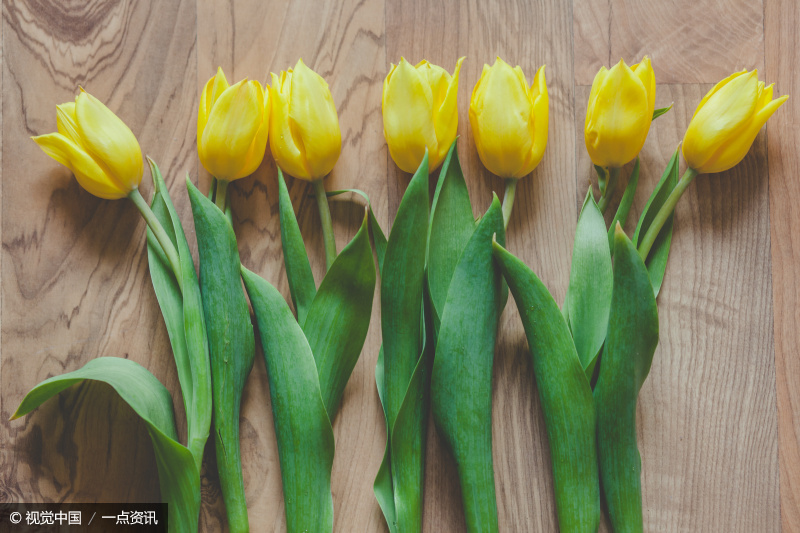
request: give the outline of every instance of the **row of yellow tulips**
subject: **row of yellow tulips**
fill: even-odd
[[[294,69],[272,75],[272,85],[265,88],[257,81],[243,80],[230,86],[221,69],[206,84],[200,100],[197,131],[198,156],[206,169],[218,179],[228,181],[248,176],[261,164],[268,140],[274,160],[293,177],[313,181],[326,177],[336,163],[341,150],[341,136],[335,104],[325,80],[299,60]],[[513,68],[498,57],[493,66],[486,65],[472,93],[469,115],[478,155],[485,166],[499,177],[518,179],[530,173],[542,159],[548,136],[548,94],[543,66],[538,70],[530,87],[520,66]],[[458,132],[457,89],[462,59],[458,61],[453,74],[424,60],[414,67],[404,59],[392,66],[383,86],[384,133],[392,158],[403,171],[414,172],[428,149],[431,171],[439,167]],[[57,106],[58,132],[33,138],[47,154],[71,169],[82,186],[96,196],[109,199],[123,198],[139,185],[143,170],[141,151],[131,130],[98,100],[82,90],[74,101]],[[702,99],[686,132],[682,150],[688,165],[699,173],[718,172],[731,168],[745,156],[762,125],[789,96],[772,99],[773,89],[757,79],[757,72],[744,70],[723,79]],[[629,68],[623,60],[609,70],[603,66],[594,79],[588,103],[585,126],[585,144],[594,165],[617,168],[631,161],[640,152],[652,121],[657,83],[648,57]]]

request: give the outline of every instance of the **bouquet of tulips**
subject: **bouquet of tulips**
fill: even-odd
[[[696,175],[727,170],[744,158],[762,125],[788,97],[775,98],[755,72],[738,72],[718,83],[700,102],[685,135],[641,213],[630,238],[625,230],[639,180],[639,155],[654,119],[670,110],[655,108],[656,80],[650,60],[600,69],[592,86],[585,123],[585,144],[597,172],[599,199],[590,185],[578,217],[567,296],[561,308],[535,273],[504,247],[517,184],[540,164],[548,141],[549,103],[544,67],[537,69],[530,86],[523,71],[498,59],[485,67],[470,97],[469,118],[479,158],[487,169],[504,180],[503,201],[494,195],[483,216],[475,218],[457,150],[459,59],[452,74],[425,60],[414,66],[402,58],[385,77],[382,100],[384,133],[391,157],[402,171],[412,174],[387,238],[379,227],[365,195],[356,190],[327,192],[323,182],[338,160],[342,144],[336,107],[326,81],[303,63],[271,77],[270,87],[247,79],[230,86],[220,68],[200,96],[197,130],[198,157],[213,178],[206,194],[186,178],[199,251],[199,276],[183,226],[157,164],[148,158],[154,191],[149,204],[138,191],[145,165],[133,132],[101,102],[81,89],[75,101],[57,106],[57,132],[33,138],[47,154],[70,169],[84,190],[104,199],[130,198],[145,218],[150,276],[170,340],[186,413],[187,439],[179,443],[169,391],[145,368],[123,358],[99,357],[78,370],[44,380],[26,395],[13,417],[23,416],[71,385],[87,379],[108,383],[145,421],[155,450],[163,499],[170,504],[169,531],[198,531],[202,458],[212,426],[221,486],[231,532],[249,531],[240,452],[239,419],[243,390],[255,359],[255,322],[267,370],[283,487],[287,529],[291,532],[330,532],[333,527],[332,466],[335,446],[332,427],[347,382],[362,350],[370,320],[377,275],[370,240],[374,243],[381,283],[382,345],[374,375],[386,423],[386,449],[373,488],[391,532],[421,532],[426,441],[429,411],[457,466],[467,527],[470,532],[499,530],[492,458],[492,368],[499,319],[511,291],[527,337],[550,446],[558,521],[562,531],[597,531],[603,495],[614,531],[642,531],[641,463],[636,440],[636,402],[658,343],[657,297],[665,275],[675,206]],[[292,308],[276,288],[240,261],[228,189],[231,182],[251,175],[261,164],[268,146],[277,166],[281,240]],[[319,210],[326,257],[325,276],[316,284],[283,172],[311,186]],[[337,251],[327,197],[346,192],[360,193],[367,202],[361,227],[341,252]],[[634,163],[613,217],[607,211],[615,203],[624,165]],[[429,175],[439,169],[434,196],[429,198]],[[680,151],[689,166],[679,180]]]

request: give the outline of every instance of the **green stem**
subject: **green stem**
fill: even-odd
[[[611,167],[608,169],[609,175],[607,185],[604,191],[602,191],[601,197],[597,205],[601,212],[604,214],[609,204],[611,197],[616,189],[620,173],[620,167]]]
[[[644,236],[638,248],[639,255],[645,261],[660,231],[670,216],[673,212],[678,201],[688,186],[699,173],[690,167],[686,171],[681,178],[657,214]]]
[[[178,253],[174,245],[167,235],[157,218],[144,199],[138,189],[133,189],[128,197],[138,209],[155,236],[169,262],[180,287],[182,287],[182,280],[180,264]]]
[[[324,186],[323,179],[312,181],[312,184],[319,211],[323,235],[326,258],[326,271],[332,266],[337,254],[335,240],[333,232],[332,223],[326,192]]]
[[[216,184],[215,203],[220,210],[224,213],[226,212],[227,194],[229,182],[225,180],[215,180]]]
[[[515,178],[505,178],[505,191],[502,206],[502,210],[504,225],[504,229],[507,229],[513,208],[516,187],[519,180]]]

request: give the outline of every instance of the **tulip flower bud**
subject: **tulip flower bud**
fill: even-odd
[[[472,93],[469,114],[473,135],[479,156],[486,169],[503,178],[520,178],[530,173],[541,161],[547,143],[549,102],[543,65],[536,73],[533,84],[529,87],[522,69],[518,66],[513,68],[498,57],[493,66],[484,65],[482,74]]]
[[[434,171],[442,163],[457,135],[458,120],[457,99],[459,73],[464,57],[458,60],[452,76],[442,68],[423,60],[414,67],[402,57],[398,65],[393,65],[383,84],[382,108],[384,124],[384,133],[392,159],[405,172],[414,173],[420,165],[427,147],[429,154],[429,172]]]
[[[766,87],[764,82],[758,80],[757,69],[749,73],[745,70],[733,74],[719,82],[700,102],[685,134],[682,148],[683,154],[689,166],[699,173],[711,173],[724,171],[738,164],[747,153],[761,128],[775,111],[789,98],[785,95],[773,100],[773,85]]]
[[[32,138],[45,153],[71,170],[82,187],[95,196],[106,199],[121,199],[139,186],[143,173],[143,161],[140,147],[133,133],[119,118],[100,101],[82,89],[74,101],[57,106],[57,133],[46,134]]]
[[[264,90],[259,82],[243,80],[230,87],[220,67],[216,75],[209,80],[203,90],[200,100],[197,129],[198,156],[203,165],[217,180],[230,181],[245,177],[253,173],[261,163],[265,152],[269,129],[270,101],[268,92]]]
[[[327,83],[323,78],[305,65],[301,58],[294,68],[276,75],[272,73],[272,85],[270,91],[273,113],[270,128],[270,147],[275,161],[282,170],[296,178],[313,181],[323,178],[330,172],[338,159],[341,151],[341,135],[336,108]]]
[[[639,64],[628,67],[623,60],[609,70],[602,66],[594,79],[589,98],[585,123],[585,145],[592,161],[596,166],[618,168],[633,160],[638,154],[643,146],[651,125],[655,101],[656,86],[654,73],[649,59],[646,55]]]

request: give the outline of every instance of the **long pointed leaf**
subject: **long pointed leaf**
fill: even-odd
[[[109,384],[120,396],[145,422],[153,444],[159,475],[162,497],[169,505],[169,532],[197,532],[200,503],[200,477],[190,451],[177,442],[172,402],[169,392],[150,372],[140,365],[127,359],[108,357],[100,357],[90,361],[81,369],[45,380],[31,390],[23,399],[12,418],[16,419],[27,414],[49,399],[75,384],[85,380],[93,380]]]
[[[637,157],[627,185],[615,215],[611,222],[608,232],[609,249],[613,252],[613,247],[614,229],[618,221],[623,228],[627,221],[630,210],[632,206],[635,195],[637,189],[640,172],[640,159]]]
[[[636,441],[636,404],[639,391],[649,371],[658,341],[658,316],[655,298],[648,273],[635,247],[622,230],[618,229],[615,236],[614,288],[606,342],[602,356],[597,384],[594,393],[598,424],[598,454],[602,486],[613,530],[623,532],[641,532],[643,528],[641,489],[641,461]]]
[[[469,195],[461,168],[456,147],[457,141],[454,141],[442,166],[432,205],[428,233],[428,287],[432,303],[432,309],[434,332],[438,332],[439,326],[451,279],[457,263],[476,226],[471,207]]]
[[[597,532],[600,520],[600,492],[596,445],[596,417],[590,384],[579,359],[568,327],[551,294],[531,269],[495,242],[494,253],[517,304],[530,349],[537,387],[545,419],[553,471],[554,485],[560,532]]]
[[[240,276],[240,261],[234,233],[227,217],[187,179],[187,186],[194,216],[200,260],[200,282],[211,360],[216,452],[221,485],[231,532],[245,531],[249,529],[243,482],[240,451],[239,418],[243,388],[254,363],[254,334]]]
[[[504,287],[501,276],[493,261],[491,244],[494,234],[500,244],[504,243],[503,217],[499,200],[495,196],[491,205],[475,230],[459,260],[451,280],[442,316],[433,366],[431,388],[431,403],[434,420],[457,463],[468,531],[496,532],[498,528],[492,457],[492,371],[499,313],[502,308]]]
[[[331,421],[335,419],[344,389],[362,350],[369,326],[376,281],[376,274],[369,239],[368,213],[365,209],[365,215],[360,230],[336,258],[324,278],[308,311],[307,319],[302,327],[312,351],[319,374],[319,382],[325,406]]]
[[[187,447],[191,450],[198,468],[201,469],[204,450],[209,435],[212,413],[210,358],[199,284],[189,246],[179,218],[157,165],[148,158],[153,176],[155,188],[153,203],[153,211],[176,246],[179,256],[181,281],[179,285],[152,232],[148,228],[148,255],[152,282],[164,317],[177,365],[187,419],[188,433]],[[181,380],[181,372],[188,371],[188,380],[185,384],[186,376]],[[188,369],[182,368],[186,364]]]
[[[290,533],[311,532],[331,532],[333,525],[333,505],[330,483],[334,452],[334,436],[320,390],[320,384],[312,351],[303,332],[280,293],[266,281],[243,267],[242,275],[257,321],[268,374],[275,429],[281,469],[287,528]]]
[[[293,304],[297,314],[297,319],[300,324],[304,323],[317,291],[306,250],[282,172],[278,167],[279,201],[281,239],[286,272]]]
[[[587,375],[591,379],[597,356],[604,342],[607,326],[613,280],[611,258],[603,216],[593,198],[590,189],[587,194],[577,223],[567,298],[571,331],[580,361]]]
[[[679,148],[671,158],[659,182],[653,191],[641,215],[632,241],[638,246],[649,228],[653,220],[679,181]],[[673,229],[673,221],[674,215],[670,215],[654,242],[646,261],[648,270],[655,295],[659,293],[663,281],[670,248]]]
[[[420,388],[420,379],[414,379],[424,347],[423,298],[425,278],[426,234],[429,214],[428,199],[428,158],[426,153],[419,168],[412,178],[402,199],[387,243],[381,273],[382,357],[383,377],[378,379],[387,425],[387,448],[384,459],[389,461],[381,464],[374,488],[377,497],[387,511],[385,517],[391,528],[404,532],[420,531],[422,524],[422,495],[424,480],[423,449],[409,453],[409,449],[414,449],[425,440],[406,441],[395,454],[394,428],[399,412],[411,409],[414,413],[403,415],[411,419],[403,424],[415,425],[417,435],[424,435],[425,410],[417,405],[403,408],[409,398],[416,398],[425,393]],[[391,478],[392,506],[387,504],[388,497],[385,480]]]

